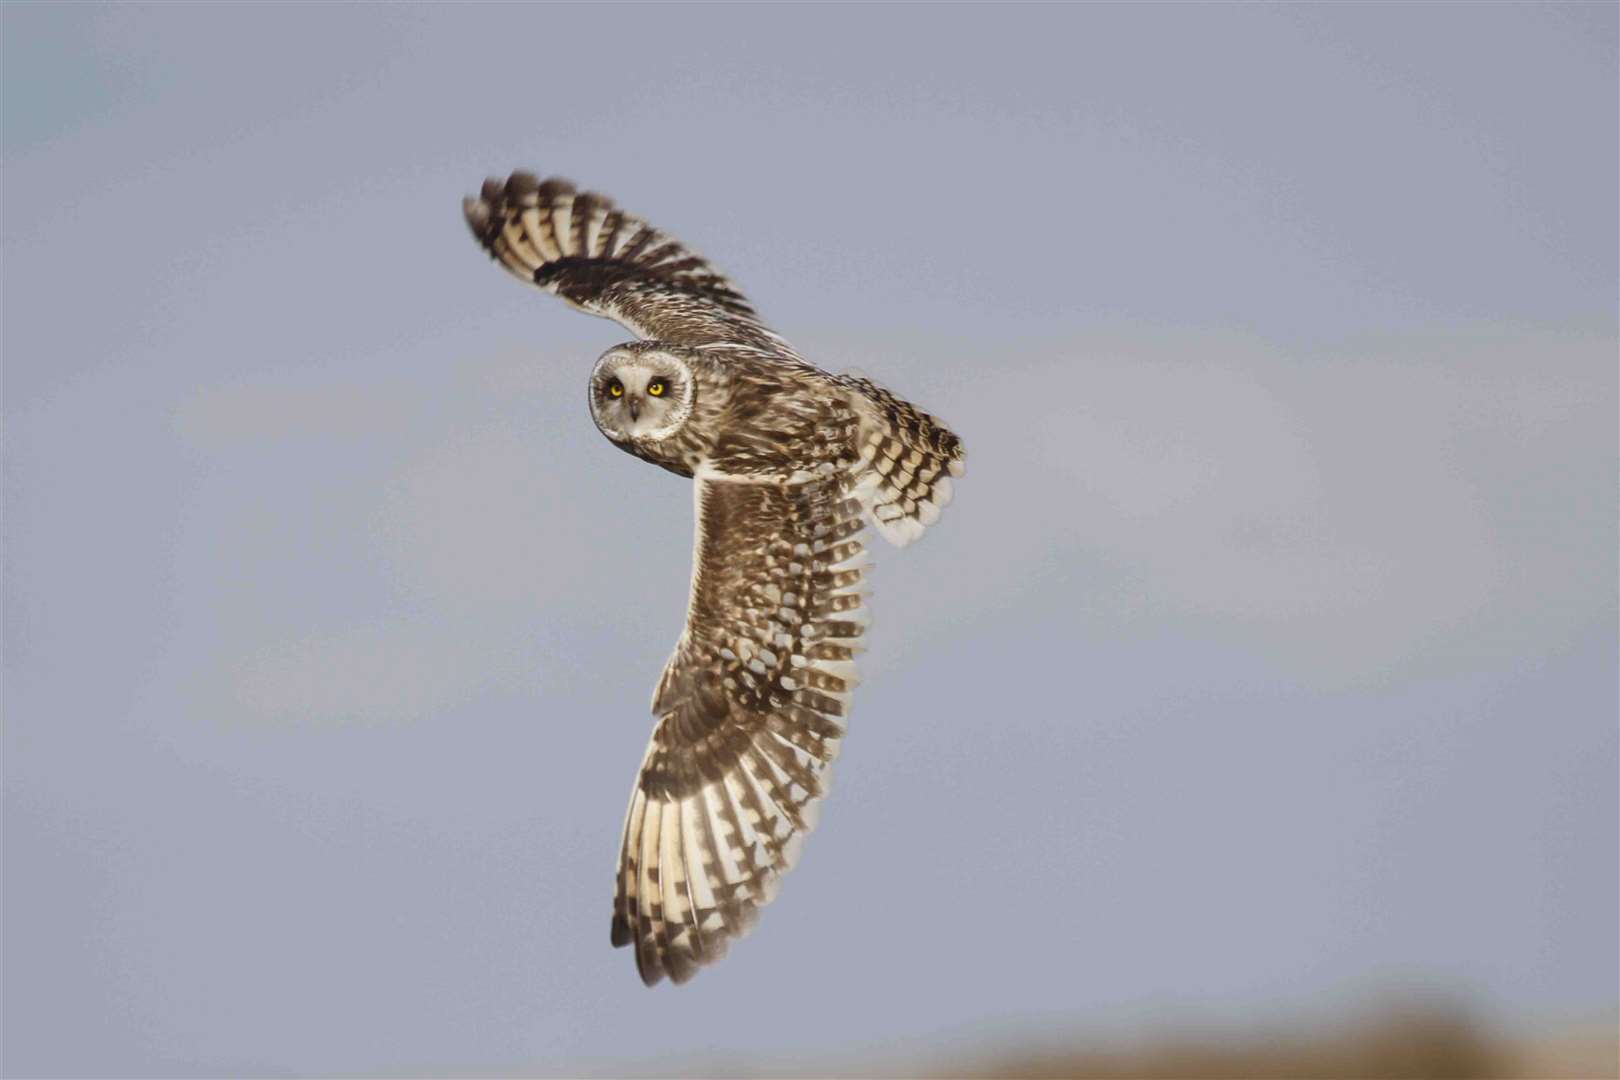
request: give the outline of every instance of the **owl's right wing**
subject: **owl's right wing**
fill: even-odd
[[[667,974],[679,984],[724,954],[730,940],[746,933],[796,857],[829,780],[827,768],[838,753],[863,627],[861,510],[844,475],[793,484],[696,479],[697,542],[687,624],[653,699],[656,724],[629,806],[621,847],[611,937],[614,946],[634,945],[639,974],[649,987]]]
[[[520,170],[504,181],[487,179],[480,194],[463,200],[466,222],[484,249],[514,275],[590,313],[615,320],[641,338],[690,345],[737,343],[793,355],[786,342],[764,325],[741,291],[707,259],[634,215],[618,210],[610,198],[593,192],[578,192],[572,182],[559,178],[541,179]]]

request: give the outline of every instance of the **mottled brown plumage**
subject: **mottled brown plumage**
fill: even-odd
[[[508,272],[589,312],[616,320],[642,339],[607,350],[591,373],[588,392],[592,418],[615,446],[693,481],[697,524],[692,587],[686,626],[653,695],[656,724],[627,812],[617,875],[611,941],[634,949],[642,980],[684,982],[750,929],[813,826],[844,731],[864,623],[864,520],[897,546],[917,538],[951,497],[951,477],[962,475],[963,446],[939,421],[862,376],[829,374],[806,362],[761,320],[737,287],[705,258],[601,196],[521,171],[464,201],[465,216],[477,240]]]

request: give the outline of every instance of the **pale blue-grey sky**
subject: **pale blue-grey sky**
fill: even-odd
[[[5,1071],[13,1075],[611,1070],[614,1062],[755,1061],[1286,1015],[1388,990],[1459,994],[1495,1023],[1528,1027],[1613,1014],[1617,990],[1616,564],[1617,18],[1614,4],[672,7],[9,5],[3,11]],[[971,452],[957,501],[921,545],[877,552],[872,645],[834,793],[804,858],[754,936],[688,987],[647,992],[606,940],[613,858],[655,677],[680,627],[692,534],[686,484],[614,451],[590,425],[582,393],[591,361],[625,333],[512,283],[473,247],[459,197],[516,166],[570,175],[712,254],[801,352],[834,371],[856,366],[951,422]]]

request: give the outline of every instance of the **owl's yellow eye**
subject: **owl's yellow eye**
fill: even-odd
[[[662,396],[665,390],[665,384],[661,381],[654,381],[648,384],[647,390],[648,394],[655,397]]]
[[[609,384],[608,391],[609,395],[614,398],[622,397],[624,393],[624,387],[617,379]]]

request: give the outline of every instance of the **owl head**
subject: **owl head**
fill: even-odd
[[[685,422],[692,408],[695,386],[692,370],[677,350],[663,343],[646,341],[612,347],[596,362],[589,384],[589,402],[593,420],[608,439],[621,443],[659,440],[673,433]]]

